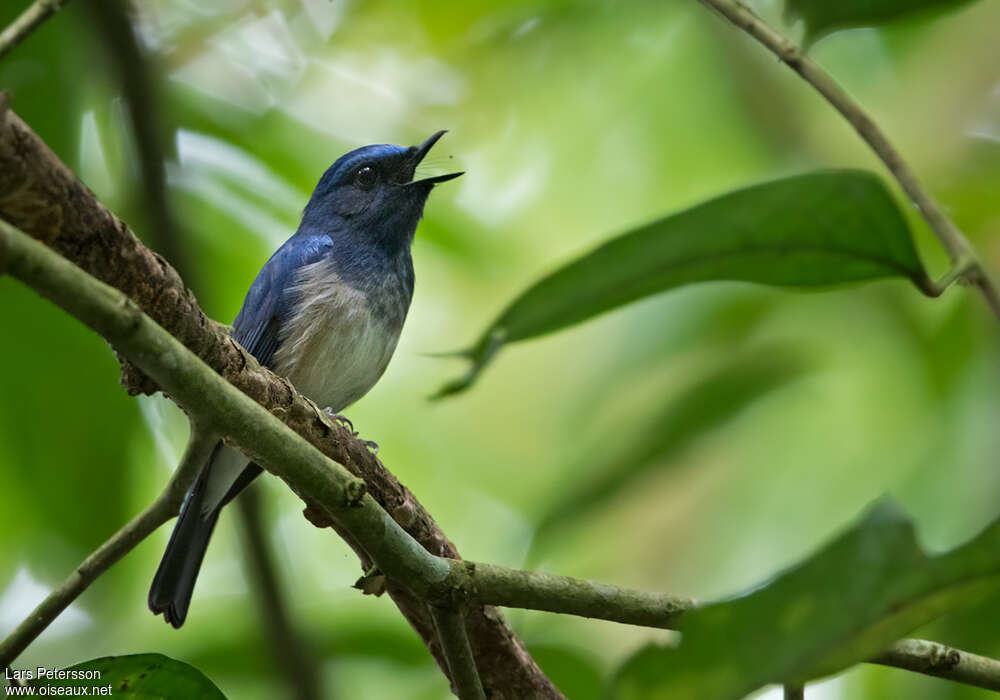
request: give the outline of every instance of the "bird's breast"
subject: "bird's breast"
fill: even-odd
[[[304,267],[300,273],[294,290],[297,300],[282,327],[280,343],[273,360],[274,370],[290,379],[294,386],[320,406],[339,411],[363,396],[383,374],[396,347],[410,298],[398,298],[390,279],[383,284],[360,288],[342,282],[325,261]]]

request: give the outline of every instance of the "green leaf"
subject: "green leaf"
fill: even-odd
[[[38,679],[32,683],[36,686],[77,687],[94,687],[101,688],[110,685],[114,698],[131,698],[135,700],[225,700],[225,696],[207,677],[194,667],[159,654],[139,654],[135,655],[103,657],[91,660],[70,667],[65,671],[95,671],[98,677],[91,679]]]
[[[838,671],[868,658],[922,624],[963,605],[976,603],[983,595],[995,589],[1000,571],[1000,521],[996,521],[971,541],[947,553],[930,556],[917,543],[912,522],[890,502],[878,503],[861,522],[805,561],[741,597],[709,605],[685,615],[681,621],[682,642],[677,649],[647,646],[625,663],[615,680],[617,698],[740,698],[769,683],[801,682]]]
[[[716,280],[737,280],[784,286],[819,286],[897,276],[909,278],[924,291],[931,287],[915,250],[907,224],[879,177],[862,171],[826,171],[792,177],[736,191],[616,237],[537,282],[513,301],[482,335],[474,347],[458,353],[474,362],[470,372],[440,389],[437,398],[467,389],[502,345],[557,331],[647,296],[687,284]]]
[[[839,29],[877,25],[893,21],[899,18],[922,12],[942,11],[966,4],[970,0],[842,0],[838,2],[831,2],[827,0],[787,0],[785,8],[786,20],[790,22],[800,17],[806,25],[806,44],[813,42],[818,38]]]

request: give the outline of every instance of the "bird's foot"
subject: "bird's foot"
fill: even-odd
[[[328,407],[323,409],[323,413],[333,420],[339,423],[348,429],[353,437],[358,437],[359,433],[355,430],[352,422],[346,416],[334,412],[331,408]],[[360,440],[361,443],[377,455],[379,447],[376,442],[367,440]]]
[[[334,412],[332,408],[328,407],[323,409],[323,413],[333,420],[339,423],[350,430],[351,434],[355,436],[358,434],[354,429],[352,421],[345,416],[341,414]]]

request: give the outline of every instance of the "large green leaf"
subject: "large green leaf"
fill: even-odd
[[[911,521],[889,502],[878,503],[861,522],[802,563],[743,596],[697,609],[681,618],[682,643],[676,649],[648,646],[627,661],[616,678],[616,698],[739,698],[769,683],[800,682],[835,672],[868,658],[917,627],[952,609],[978,601],[985,592],[995,589],[1000,573],[1000,521],[995,522],[969,542],[947,553],[930,556],[919,547]]]
[[[823,35],[839,29],[883,24],[911,14],[944,10],[966,4],[971,0],[841,0],[837,3],[826,0],[786,0],[786,17],[789,21],[799,16],[806,23],[806,44]]]
[[[94,671],[98,677],[91,679],[38,679],[33,684],[37,686],[76,687],[112,687],[112,697],[139,700],[225,700],[225,696],[207,677],[194,667],[159,654],[138,654],[98,658],[75,665],[65,670],[71,672]]]
[[[784,286],[818,286],[896,276],[907,277],[925,291],[930,285],[899,209],[879,178],[864,171],[827,171],[796,176],[739,190],[621,235],[545,277],[517,297],[486,330],[473,347],[460,353],[474,362],[468,374],[440,389],[439,397],[466,389],[503,344],[536,337],[571,326],[633,301],[686,284],[715,280],[737,280]]]

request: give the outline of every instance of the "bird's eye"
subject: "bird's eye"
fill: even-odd
[[[377,173],[371,166],[365,166],[358,169],[354,175],[355,182],[359,188],[366,190],[370,189],[375,185],[377,178]]]

